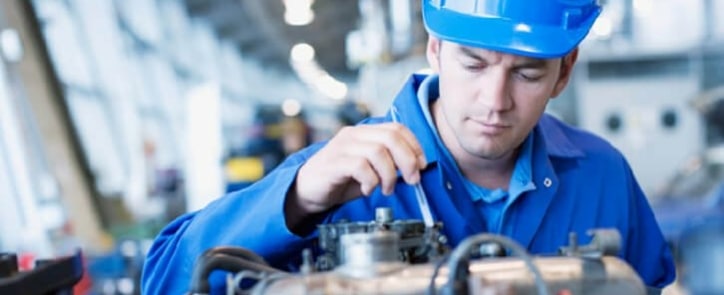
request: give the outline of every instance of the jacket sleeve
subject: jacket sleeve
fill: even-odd
[[[227,194],[208,205],[204,209],[181,216],[166,226],[156,238],[147,256],[142,275],[142,294],[183,294],[188,292],[195,261],[204,251],[216,246],[237,246],[246,248],[264,257],[272,266],[281,267],[310,243],[312,237],[300,237],[290,232],[286,225],[283,209],[286,193],[294,181],[298,170],[306,159],[322,146],[317,144],[291,156],[267,176],[245,189]],[[213,295],[223,289],[223,274],[215,271],[210,278]]]
[[[672,253],[664,238],[648,201],[634,177],[629,165],[624,161],[629,194],[628,223],[628,230],[625,236],[626,245],[624,245],[624,259],[629,262],[641,277],[643,281],[649,288],[660,289],[673,282],[676,276]]]

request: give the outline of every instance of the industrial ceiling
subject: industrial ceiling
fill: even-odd
[[[317,63],[333,76],[345,79],[353,78],[356,72],[348,67],[345,55],[345,39],[348,32],[358,28],[360,17],[358,1],[346,0],[316,0],[311,3],[314,14],[314,21],[305,26],[291,26],[285,23],[284,16],[285,7],[282,0],[184,0],[190,16],[208,20],[212,25],[218,37],[236,43],[243,56],[257,60],[266,67],[290,73],[289,54],[293,45],[302,42],[310,44],[315,49]]]

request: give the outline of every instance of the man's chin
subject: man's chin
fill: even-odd
[[[487,160],[499,160],[504,158],[507,153],[501,149],[497,148],[486,147],[482,147],[478,146],[478,147],[471,149],[466,149],[469,153],[479,158]]]

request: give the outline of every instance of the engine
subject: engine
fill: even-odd
[[[440,232],[442,223],[428,228],[418,220],[393,220],[390,208],[379,208],[374,222],[343,222],[319,226],[319,248],[323,253],[315,258],[305,249],[300,273],[287,273],[265,265],[262,258],[240,248],[224,248],[210,251],[198,260],[191,294],[208,294],[208,285],[205,281],[211,269],[224,269],[235,274],[227,276],[228,294],[528,294],[647,294],[644,285],[634,270],[625,262],[615,256],[620,248],[620,236],[616,230],[602,229],[590,231],[593,236],[590,244],[577,246],[575,234],[571,234],[569,245],[561,246],[559,252],[546,256],[532,256],[513,240],[498,235],[482,234],[469,237],[451,251],[445,247],[445,238]],[[214,259],[214,252],[229,259]]]

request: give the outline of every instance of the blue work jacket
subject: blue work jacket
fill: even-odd
[[[620,254],[638,273],[647,285],[660,288],[674,281],[675,271],[671,253],[654,218],[651,208],[635,179],[627,162],[617,150],[599,137],[567,125],[548,115],[544,115],[533,130],[532,179],[537,189],[522,193],[502,215],[500,233],[512,238],[535,255],[557,253],[559,246],[568,245],[569,232],[577,232],[580,244],[591,242],[586,231],[597,228],[615,228],[621,232],[623,244]],[[259,254],[276,267],[287,268],[289,261],[298,261],[302,249],[309,247],[317,232],[303,237],[294,234],[287,228],[283,212],[285,197],[303,163],[325,144],[320,142],[292,155],[267,176],[249,187],[223,196],[203,209],[180,217],[168,225],[157,237],[147,257],[143,273],[142,284],[144,294],[180,294],[188,291],[195,260],[206,250],[214,246],[229,245],[245,247]],[[445,159],[419,105],[416,92],[424,76],[412,75],[393,102],[399,114],[399,122],[410,128],[423,147],[428,164],[421,174],[421,182],[429,201],[434,219],[444,223],[444,232],[452,248],[469,235],[487,232],[485,218],[467,192],[456,166]],[[375,207],[391,207],[396,219],[422,219],[413,189],[400,178],[391,197],[383,196],[378,188],[370,197],[357,199],[340,206],[318,221],[333,222],[342,219],[353,221],[374,220]],[[223,293],[223,276],[215,272],[210,280],[214,293]],[[389,116],[369,119],[363,125],[392,121]]]

